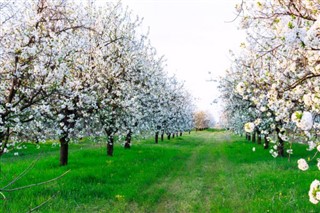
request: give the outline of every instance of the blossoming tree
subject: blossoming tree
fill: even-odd
[[[319,143],[317,135],[319,134],[319,124],[317,119],[319,112],[319,58],[320,42],[319,29],[319,11],[320,5],[318,1],[288,1],[272,0],[264,1],[248,0],[237,6],[238,11],[241,16],[241,27],[247,31],[247,40],[242,44],[243,50],[236,60],[237,66],[236,73],[241,73],[235,80],[234,93],[241,96],[243,100],[247,101],[259,111],[243,124],[248,132],[253,131],[256,126],[253,122],[258,118],[263,120],[259,127],[266,134],[275,134],[268,140],[275,143],[271,152],[274,157],[284,155],[284,142],[289,141],[299,141],[308,144],[310,150],[315,149]],[[314,203],[319,200],[317,196],[318,188],[317,181],[311,185],[310,201]],[[308,168],[304,159],[298,162],[300,168],[304,170]],[[293,149],[288,149],[289,156]]]

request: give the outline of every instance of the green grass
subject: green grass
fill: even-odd
[[[210,128],[205,131],[212,132],[223,132],[227,130],[223,129],[220,129]]]
[[[136,142],[130,150],[124,150],[120,145],[115,147],[115,157],[106,157],[106,151],[103,144],[93,144],[86,141],[71,145],[68,166],[64,167],[58,167],[59,152],[58,147],[53,147],[49,144],[37,149],[31,144],[28,149],[19,150],[19,156],[14,156],[12,152],[1,157],[1,175],[0,179],[2,187],[31,164],[30,163],[40,155],[40,159],[32,170],[23,178],[15,183],[12,187],[17,187],[50,179],[55,177],[70,169],[67,175],[57,181],[44,185],[18,191],[5,193],[7,200],[0,200],[1,207],[0,212],[25,212],[32,208],[53,197],[46,205],[39,209],[39,212],[319,212],[320,207],[312,204],[308,200],[308,191],[310,183],[320,174],[315,165],[316,161],[312,162],[310,170],[303,172],[298,170],[296,161],[301,157],[311,156],[313,154],[306,151],[304,145],[294,145],[294,154],[289,163],[287,158],[280,158],[274,159],[261,145],[253,144],[227,132],[205,131],[199,131],[153,145],[152,139]],[[256,147],[256,152],[252,151],[252,147]]]

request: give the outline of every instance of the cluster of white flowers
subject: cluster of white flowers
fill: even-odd
[[[237,84],[236,88],[236,92],[240,94],[240,95],[244,95],[245,90],[246,88],[244,83],[242,82],[241,82]]]
[[[244,125],[244,130],[249,133],[253,132],[255,127],[255,124],[253,122],[249,122]]]
[[[313,117],[311,113],[306,111],[302,113],[301,111],[297,111],[292,114],[291,118],[294,123],[296,123],[297,127],[298,127],[302,130],[306,131],[310,130],[313,126]]]
[[[309,46],[315,49],[320,49],[320,38],[319,34],[320,30],[320,14],[317,18],[317,21],[315,21],[311,28],[308,31],[306,41],[308,46]]]
[[[309,166],[305,159],[302,158],[297,161],[298,165],[298,168],[303,171],[305,171],[309,169]]]
[[[270,149],[269,153],[275,158],[278,156],[278,152],[275,150],[274,149],[274,148],[277,149],[277,147],[273,147],[273,149]]]
[[[310,185],[309,194],[308,192],[310,202],[314,204],[318,204],[320,200],[320,181],[316,179],[316,180],[313,181]]]

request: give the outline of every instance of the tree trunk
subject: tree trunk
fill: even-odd
[[[181,130],[180,134],[180,138],[183,134],[183,133]]]
[[[175,133],[173,133],[172,136],[173,140],[175,137]]]
[[[170,140],[171,134],[169,133],[167,133],[167,139]]]
[[[4,155],[5,148],[7,148],[8,140],[9,142],[10,131],[10,127],[7,127],[6,131],[4,132],[0,132],[0,141],[1,145],[0,152],[0,157],[3,153]]]
[[[67,165],[68,161],[68,143],[67,136],[63,136],[59,141],[60,141],[60,166],[64,166]]]
[[[191,130],[189,130],[189,134],[191,134]]]
[[[4,149],[6,145],[5,143],[4,145],[4,141],[5,135],[3,132],[0,132],[0,144],[1,142],[0,151],[0,156],[4,153]]]
[[[124,147],[126,149],[130,149],[131,147],[131,131],[127,134]]]
[[[164,139],[164,131],[162,131],[161,134],[161,141],[165,140]]]
[[[0,143],[4,143],[3,142],[5,138],[5,133],[4,132],[0,132]]]
[[[69,135],[69,130],[75,126],[75,121],[70,122],[69,119],[71,115],[76,115],[76,111],[74,109],[72,110],[68,109],[68,107],[65,107],[67,108],[61,110],[60,113],[64,115],[64,117],[61,121],[64,125],[65,128],[66,126],[68,130],[63,130],[63,136],[59,139],[60,143],[60,166],[62,166],[67,165],[68,161],[68,151]],[[74,99],[73,101],[75,101]]]
[[[258,138],[257,140],[257,144],[261,144],[261,131],[259,130],[257,130],[257,134]]]
[[[252,134],[248,133],[248,141],[251,141],[251,135]]]
[[[280,130],[277,129],[278,139],[279,145],[277,146],[278,156],[283,157],[284,157],[284,142],[280,136],[279,137]]]
[[[114,143],[113,140],[113,136],[108,136],[107,149],[107,156],[113,156],[113,150],[114,146],[113,148]]]
[[[269,147],[269,141],[267,139],[268,135],[265,134],[264,137],[264,149],[268,149]]]
[[[158,144],[159,133],[160,132],[156,131],[155,136],[155,143]]]
[[[252,142],[255,143],[256,141],[256,131],[253,131],[252,136]]]

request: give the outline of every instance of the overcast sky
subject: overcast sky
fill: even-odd
[[[192,94],[197,99],[196,103],[199,109],[210,110],[216,115],[218,106],[209,104],[218,96],[218,92],[214,83],[207,81],[212,77],[207,73],[211,72],[214,77],[222,75],[229,66],[229,50],[239,48],[241,41],[243,41],[243,36],[237,29],[237,23],[228,23],[236,17],[235,8],[235,3],[241,3],[241,0],[122,0],[122,3],[129,6],[133,13],[144,18],[143,25],[146,29],[150,26],[150,38],[152,45],[156,48],[159,55],[164,55],[167,60],[167,69],[169,73],[175,73],[178,79],[185,81],[185,86]],[[215,115],[216,119],[219,116]]]

